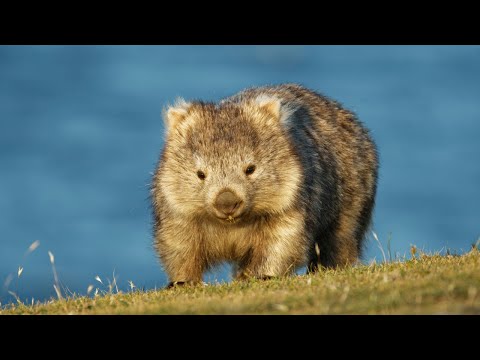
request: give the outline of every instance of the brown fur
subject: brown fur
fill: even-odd
[[[362,242],[371,218],[375,196],[378,164],[375,146],[367,131],[352,113],[342,108],[338,103],[298,85],[289,84],[277,86],[248,89],[217,104],[212,103],[180,101],[166,111],[167,139],[153,180],[152,195],[154,218],[155,246],[171,282],[201,282],[204,271],[224,260],[235,264],[235,278],[281,276],[291,273],[300,266],[307,265],[310,271],[316,270],[319,263],[325,266],[341,266],[355,263],[360,255]],[[231,191],[243,204],[241,216],[229,221],[214,207],[220,192]],[[248,165],[256,165],[253,174],[247,176],[245,172]],[[198,170],[205,174],[204,181],[197,176]],[[315,252],[315,243],[320,253]]]

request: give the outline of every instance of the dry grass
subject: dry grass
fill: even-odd
[[[173,289],[143,292],[134,290],[134,284],[129,293],[108,293],[91,297],[78,297],[64,298],[30,306],[19,303],[0,309],[0,314],[430,314],[434,313],[473,314],[480,314],[480,251],[475,249],[464,255],[458,256],[423,255],[412,251],[413,260],[368,265],[338,270],[323,271],[315,275],[298,276],[265,281],[233,282],[229,284],[189,287],[181,287]]]

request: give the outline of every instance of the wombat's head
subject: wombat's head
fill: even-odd
[[[205,215],[225,223],[236,223],[259,216],[280,214],[293,205],[302,174],[300,164],[285,134],[283,123],[290,113],[283,108],[277,98],[262,97],[242,103],[226,103],[218,105],[211,103],[178,101],[175,105],[167,109],[164,115],[167,132],[166,144],[157,182],[171,210],[178,214],[197,216]]]

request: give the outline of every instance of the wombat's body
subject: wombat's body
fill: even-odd
[[[223,100],[219,104],[181,101],[166,111],[167,140],[153,180],[152,193],[154,216],[155,246],[171,282],[199,282],[208,268],[223,261],[234,262],[236,278],[281,276],[293,272],[296,268],[306,265],[310,271],[316,270],[318,263],[327,267],[342,266],[355,263],[360,255],[365,234],[370,222],[375,199],[378,163],[375,146],[365,129],[352,113],[344,109],[337,103],[298,85],[289,84],[249,89]]]

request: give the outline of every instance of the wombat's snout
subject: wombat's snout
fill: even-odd
[[[243,200],[233,193],[232,191],[225,189],[218,194],[215,200],[214,207],[222,217],[235,217],[239,216],[242,212],[244,208],[244,204]]]

